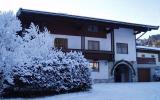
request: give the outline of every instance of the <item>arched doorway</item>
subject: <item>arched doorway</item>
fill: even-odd
[[[135,70],[130,62],[123,60],[118,61],[116,62],[111,70],[111,76],[113,76],[114,81],[117,82],[130,82],[134,81],[136,74]]]
[[[131,78],[132,80],[131,75],[131,70],[128,66],[124,64],[121,64],[119,65],[115,68],[114,77],[115,82],[131,82]]]

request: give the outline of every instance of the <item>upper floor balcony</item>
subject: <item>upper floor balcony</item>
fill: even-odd
[[[74,51],[78,51],[82,52],[85,58],[87,59],[100,60],[104,60],[113,61],[114,59],[114,52],[110,51],[96,50],[92,50],[78,49],[62,49],[62,51],[67,52]]]
[[[137,57],[137,64],[156,64],[156,58],[148,58],[144,57],[146,58],[142,57]]]
[[[54,46],[58,48],[62,48],[62,50],[66,52],[73,51],[81,51],[85,57],[85,58],[89,59],[98,60],[106,60],[110,61],[114,59],[114,54],[111,50],[111,46],[110,35],[108,35],[108,38],[102,38],[86,37],[76,36],[64,35],[60,35],[54,34],[55,37],[54,42]]]

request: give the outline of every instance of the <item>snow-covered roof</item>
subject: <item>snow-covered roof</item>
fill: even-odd
[[[160,48],[154,47],[141,46],[136,46],[137,49],[149,50],[156,51],[160,51]]]

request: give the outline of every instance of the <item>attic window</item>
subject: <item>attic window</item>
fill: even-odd
[[[98,26],[94,25],[89,25],[88,28],[88,32],[98,32]]]

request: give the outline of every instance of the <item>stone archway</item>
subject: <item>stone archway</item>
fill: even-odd
[[[117,82],[132,82],[134,79],[136,74],[135,70],[132,65],[133,64],[131,64],[127,61],[122,60],[117,62],[116,62],[113,67],[111,71],[111,75],[114,77],[114,81]]]
[[[114,77],[115,82],[131,82],[131,70],[128,66],[124,64],[121,64],[119,65],[115,68]]]

